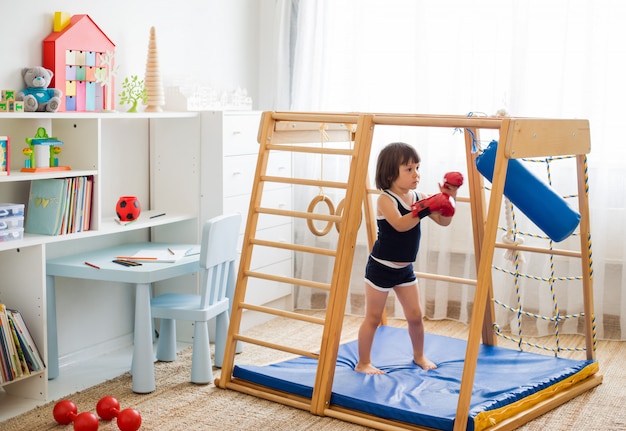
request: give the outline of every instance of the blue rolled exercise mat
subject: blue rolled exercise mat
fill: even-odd
[[[551,239],[556,242],[560,242],[570,236],[579,224],[581,216],[559,195],[551,188],[523,166],[521,161],[509,158],[504,188],[504,195]],[[476,166],[479,172],[490,181],[492,181],[498,142],[493,140],[482,153],[475,160]]]

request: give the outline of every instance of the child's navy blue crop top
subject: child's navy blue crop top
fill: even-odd
[[[378,237],[373,247],[371,255],[376,258],[393,262],[414,262],[416,258],[419,247],[421,235],[421,223],[419,223],[413,228],[404,232],[400,232],[394,229],[385,218],[377,218],[378,233]],[[389,190],[384,190],[385,193],[395,199],[400,213],[405,215],[411,212],[411,208],[406,205],[399,197]],[[419,195],[414,190],[416,201],[419,200]]]

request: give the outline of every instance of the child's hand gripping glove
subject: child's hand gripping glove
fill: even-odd
[[[443,193],[439,193],[414,203],[411,207],[413,217],[423,218],[431,214],[432,212],[439,211],[443,217],[453,217],[455,210],[455,206],[453,198]]]
[[[443,180],[443,187],[449,190],[450,186],[458,187],[462,186],[464,181],[463,175],[459,172],[449,172],[444,175]]]

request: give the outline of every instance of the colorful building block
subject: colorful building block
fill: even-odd
[[[24,112],[24,102],[22,101],[10,101],[9,104],[9,110],[12,112]]]
[[[2,90],[1,95],[1,99],[4,101],[10,101],[15,100],[15,90]]]

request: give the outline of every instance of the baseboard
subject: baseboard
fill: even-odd
[[[110,352],[129,347],[133,345],[133,334],[126,334],[128,335],[121,336],[96,345],[91,346],[69,354],[65,355],[59,357],[59,367],[61,368],[75,364],[75,363],[87,361],[105,355]]]

